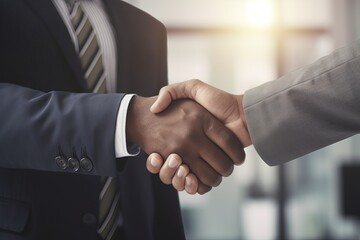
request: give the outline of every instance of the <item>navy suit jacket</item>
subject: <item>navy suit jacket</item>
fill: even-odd
[[[92,94],[88,92],[80,62],[68,32],[61,18],[50,0],[0,0],[0,240],[15,240],[31,239],[64,240],[95,239],[98,226],[96,219],[98,214],[98,199],[100,188],[99,176],[118,176],[121,187],[125,234],[127,239],[184,239],[184,236],[177,193],[171,188],[162,184],[157,177],[149,174],[145,168],[146,153],[142,153],[136,158],[115,160],[114,139],[116,115],[124,93],[134,93],[144,96],[155,95],[161,87],[167,84],[166,31],[162,24],[147,14],[119,0],[105,0],[105,5],[114,29],[117,45],[118,65],[118,74],[117,85],[119,94]],[[91,170],[82,167],[76,172],[69,167],[64,170],[58,166],[56,159],[59,155],[67,160],[70,156],[77,159],[88,158],[92,166]]]

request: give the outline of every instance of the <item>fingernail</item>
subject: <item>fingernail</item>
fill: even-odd
[[[153,157],[151,157],[150,162],[152,166],[156,167],[160,166],[161,163],[160,162],[157,158]]]
[[[177,173],[178,178],[179,177],[183,177],[185,175],[185,171],[184,167],[180,167]]]
[[[191,179],[187,177],[185,180],[186,182],[186,186],[190,186],[192,184],[192,180]]]
[[[176,168],[178,166],[178,162],[176,158],[174,157],[170,157],[169,164],[168,164],[170,168]]]

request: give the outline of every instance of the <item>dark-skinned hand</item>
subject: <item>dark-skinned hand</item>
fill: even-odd
[[[180,100],[176,101],[164,111],[158,114],[154,114],[149,111],[150,107],[155,101],[156,97],[148,98],[134,96],[130,104],[128,110],[126,131],[128,140],[140,146],[140,148],[149,154],[155,152],[159,154],[165,159],[172,153],[178,154],[188,166],[191,172],[197,176],[199,180],[198,193],[202,194],[208,192],[213,187],[218,186],[221,182],[223,176],[228,176],[232,173],[234,164],[239,165],[244,161],[245,155],[240,140],[227,128],[218,120],[199,104],[189,100]],[[170,185],[172,176],[160,176],[161,180]]]

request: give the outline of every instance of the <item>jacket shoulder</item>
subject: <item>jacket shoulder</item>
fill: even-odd
[[[163,23],[159,21],[159,20],[142,10],[128,3],[123,1],[117,0],[120,5],[121,10],[122,14],[128,18],[134,25],[139,24],[143,26],[144,27],[149,27],[150,29],[159,31],[165,34],[166,34],[166,28]]]

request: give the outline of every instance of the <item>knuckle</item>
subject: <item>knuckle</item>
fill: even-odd
[[[224,134],[227,130],[225,126],[219,124],[215,118],[209,116],[208,114],[206,118],[205,118],[203,114],[204,121],[203,122],[204,130],[207,132],[217,136],[220,139],[223,139],[225,134]],[[222,141],[224,140],[220,140]]]
[[[160,93],[167,92],[169,90],[169,86],[165,86],[160,89]]]
[[[189,121],[197,122],[203,118],[204,114],[203,110],[199,107],[195,105],[193,109],[189,114]]]
[[[191,79],[190,81],[193,86],[197,85],[202,83],[202,81],[198,79]]]
[[[207,124],[206,127],[209,132],[213,132],[216,131],[214,121],[210,120],[206,122],[208,123]]]

